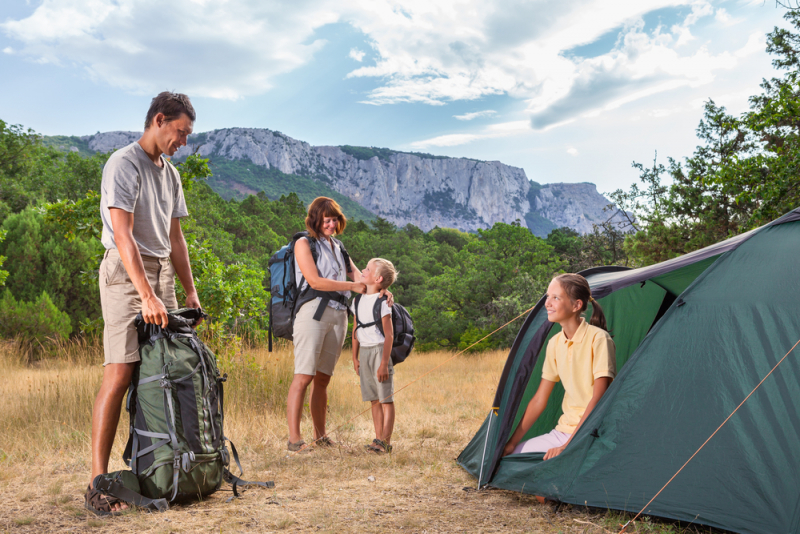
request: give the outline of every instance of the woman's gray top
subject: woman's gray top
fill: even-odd
[[[331,240],[323,238],[316,241],[316,245],[318,257],[316,265],[321,277],[338,281],[346,281],[346,267],[344,258],[341,251],[341,247],[336,243],[331,249]],[[295,279],[299,282],[302,276],[303,280],[300,290],[308,286],[308,284],[299,267],[299,263],[295,260]],[[347,310],[346,306],[334,301],[329,301],[328,306],[338,310]],[[348,298],[350,297],[350,291],[340,291],[338,292]],[[318,296],[316,300],[322,300]]]

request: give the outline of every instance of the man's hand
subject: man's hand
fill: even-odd
[[[389,291],[385,289],[381,289],[379,293],[379,297],[387,296],[387,304],[389,307],[393,306],[394,302],[393,294]]]
[[[566,444],[559,447],[552,448],[548,450],[544,457],[544,460],[548,460],[554,458],[563,452],[566,447]]]
[[[503,456],[504,457],[508,455],[512,454],[516,446],[517,445],[510,442],[508,443],[507,443],[504,449],[502,457]]]
[[[165,328],[167,327],[169,321],[167,311],[161,299],[154,295],[153,296],[142,301],[142,315],[145,323],[155,324]]]
[[[377,377],[379,382],[384,382],[389,379],[388,366],[388,362],[386,363],[382,363],[379,368],[377,372]]]
[[[359,375],[360,373],[360,363],[358,359],[357,358],[353,358],[354,368],[356,374]]]
[[[198,297],[196,293],[189,295],[187,295],[185,303],[185,307],[188,308],[200,309],[201,305]],[[196,327],[203,323],[203,319],[201,316],[196,323],[195,326]]]

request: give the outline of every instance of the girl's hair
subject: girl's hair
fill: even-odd
[[[593,312],[589,323],[604,330],[608,331],[605,315],[598,301],[592,298],[591,294],[591,290],[587,280],[582,275],[569,273],[560,275],[554,278],[561,286],[572,301],[582,300],[582,305],[581,312],[585,312],[590,301],[593,306]]]
[[[325,217],[336,217],[338,220],[335,232],[335,236],[343,233],[347,223],[347,218],[343,215],[340,205],[334,200],[327,197],[318,197],[308,206],[308,214],[305,220],[306,227],[310,235],[316,239],[319,239]]]

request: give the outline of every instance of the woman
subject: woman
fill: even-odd
[[[287,417],[289,429],[288,450],[297,451],[307,447],[299,430],[305,393],[308,386],[313,383],[309,402],[312,419],[314,439],[318,445],[329,446],[334,444],[326,435],[327,388],[341,352],[347,329],[347,300],[352,292],[365,293],[366,287],[361,281],[361,274],[352,261],[346,266],[341,244],[334,236],[344,232],[347,221],[338,204],[332,198],[318,197],[310,204],[305,222],[307,230],[315,245],[318,259],[315,264],[308,238],[299,238],[295,245],[295,277],[299,284],[302,279],[300,291],[307,287],[324,295],[300,304],[300,309],[296,311],[293,329],[295,373],[289,391],[287,403]],[[323,312],[317,313],[324,302],[325,306]],[[346,281],[347,274],[354,281]]]

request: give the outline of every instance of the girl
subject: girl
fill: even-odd
[[[607,330],[605,317],[599,303],[592,298],[589,284],[583,276],[576,274],[563,274],[553,279],[548,288],[545,305],[549,322],[560,324],[562,331],[551,339],[547,346],[541,381],[536,393],[529,403],[518,427],[505,447],[503,455],[536,452],[545,453],[544,460],[556,457],[566,448],[577,430],[583,423],[607,389],[616,374],[615,355],[615,346]],[[520,443],[522,438],[535,422],[544,410],[554,386],[561,379],[565,392],[562,406],[563,414],[554,430]],[[593,306],[591,324],[587,324],[582,315],[590,301]]]

